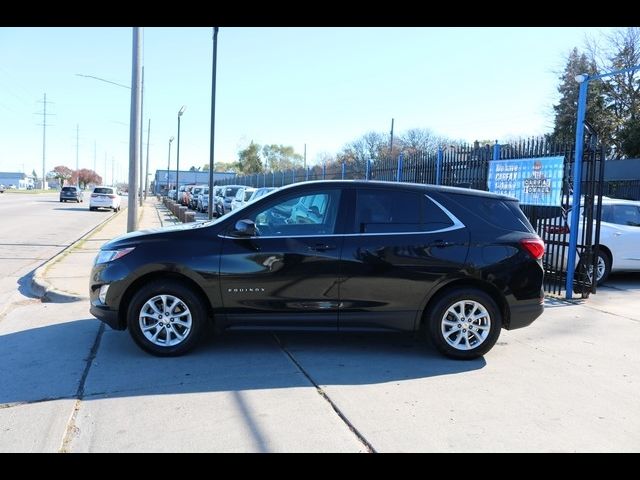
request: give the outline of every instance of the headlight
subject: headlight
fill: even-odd
[[[116,260],[126,255],[134,250],[134,246],[133,247],[115,250],[101,250],[96,257],[95,264],[99,264],[106,263],[111,261]]]

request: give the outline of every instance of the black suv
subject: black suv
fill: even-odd
[[[530,325],[543,311],[543,244],[513,198],[474,190],[418,184],[362,181],[324,181],[293,184],[215,221],[130,233],[104,244],[96,259],[90,282],[91,313],[115,329],[128,329],[137,344],[150,353],[163,356],[178,355],[192,349],[203,335],[207,323],[214,322],[216,328],[274,328],[348,330],[360,329],[425,330],[435,346],[447,356],[466,360],[485,354],[495,343],[502,328],[513,329]]]
[[[74,186],[66,186],[61,189],[59,198],[60,202],[65,202],[70,200],[74,201],[78,203],[83,202],[83,193],[78,187]]]

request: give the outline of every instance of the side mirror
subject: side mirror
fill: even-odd
[[[238,220],[235,225],[235,229],[232,233],[236,236],[243,237],[247,236],[248,237],[253,237],[257,235],[257,232],[255,224],[252,220],[244,219],[242,220]]]

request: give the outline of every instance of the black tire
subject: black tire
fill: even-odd
[[[95,211],[97,209],[94,207],[89,207],[90,212],[91,211]]]
[[[607,280],[611,270],[612,261],[610,257],[606,252],[599,249],[598,252],[598,257],[596,263],[596,268],[598,273],[603,272],[600,276],[596,278],[597,282],[597,286],[600,286]],[[604,269],[600,270],[601,265]],[[584,268],[582,264],[580,268]]]
[[[444,355],[454,359],[469,360],[477,358],[487,353],[494,345],[499,337],[502,325],[502,315],[494,300],[486,293],[480,290],[471,288],[457,288],[445,292],[425,314],[426,328],[430,339],[434,346]],[[463,319],[472,312],[484,314],[482,318],[467,325]],[[486,331],[488,321],[488,332],[482,338],[472,331],[475,327],[476,332]],[[467,346],[461,345],[457,348],[449,343],[462,342],[463,338]],[[459,311],[464,318],[457,318],[450,310]],[[445,324],[445,320],[449,322],[454,321],[461,321],[456,325]],[[485,328],[478,329],[478,325]],[[464,305],[465,312],[461,311]],[[449,335],[444,334],[449,331]]]
[[[157,356],[178,356],[186,353],[194,348],[202,337],[206,329],[207,313],[203,300],[191,289],[174,280],[157,280],[143,286],[139,291],[135,293],[129,304],[127,312],[127,325],[131,336],[137,345],[147,352]],[[158,344],[167,340],[167,334],[170,342],[174,337],[178,338],[176,334],[170,332],[176,332],[183,327],[178,326],[174,329],[177,324],[168,324],[156,329],[152,328],[148,331],[150,335],[157,335],[157,344],[146,337],[142,330],[139,318],[144,305],[158,295],[168,295],[179,299],[188,309],[191,315],[191,325],[183,340],[174,345],[166,345]],[[150,315],[144,321],[153,321]],[[159,319],[157,325],[161,325]],[[180,330],[181,334],[186,330]]]

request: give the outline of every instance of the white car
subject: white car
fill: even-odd
[[[255,191],[256,189],[252,187],[240,187],[237,191],[235,197],[232,201],[230,206],[231,210],[236,210],[241,208],[248,203],[249,199]]]
[[[115,212],[120,210],[121,202],[121,198],[116,188],[112,187],[95,187],[90,196],[89,209],[91,211],[97,210],[99,208],[106,208],[111,209]]]
[[[602,210],[598,256],[596,266],[596,278],[598,286],[604,283],[611,272],[624,271],[631,271],[640,272],[640,201],[623,200],[603,197],[602,202]],[[547,228],[548,233],[556,234],[552,236],[567,243],[569,238],[569,228],[572,212],[570,209],[565,218],[553,220]],[[549,249],[545,256],[547,261],[551,261],[552,249]],[[578,238],[582,238],[582,217],[579,222],[579,234]],[[566,268],[566,257],[564,261]],[[576,260],[579,266],[579,259]]]

